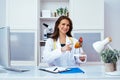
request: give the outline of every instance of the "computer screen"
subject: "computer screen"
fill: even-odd
[[[10,56],[10,28],[8,27],[0,27],[0,73],[5,73],[3,72],[7,73],[6,72],[4,69],[12,71],[22,72],[26,71],[30,71],[29,70],[24,68],[25,69],[20,68],[19,70],[16,66],[16,68],[12,68],[10,64],[10,59],[11,61]]]
[[[0,66],[7,67],[10,65],[10,28],[8,27],[0,27]]]

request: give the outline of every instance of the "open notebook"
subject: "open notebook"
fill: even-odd
[[[81,69],[77,67],[69,68],[60,67],[56,66],[51,66],[53,67],[40,68],[38,69],[40,70],[49,72],[54,73],[59,73],[63,74],[72,73],[83,73],[85,72]]]
[[[49,72],[53,73],[57,73],[69,70],[70,69],[66,68],[56,66],[52,66],[52,67],[40,68],[38,69],[40,70]]]

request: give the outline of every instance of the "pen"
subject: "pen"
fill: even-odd
[[[53,71],[57,70],[59,68],[55,68]]]

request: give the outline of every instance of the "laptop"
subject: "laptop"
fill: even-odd
[[[10,28],[8,27],[0,27],[0,66],[1,66],[5,69],[10,71],[23,72],[29,71],[30,70],[26,68],[21,66],[20,67],[18,66],[11,66],[10,63],[11,62],[10,55]]]

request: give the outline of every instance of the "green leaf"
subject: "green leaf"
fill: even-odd
[[[101,53],[101,60],[102,58],[103,62],[108,63],[116,63],[120,57],[120,51],[116,50],[117,49],[112,50],[108,48],[109,49],[104,49]]]

